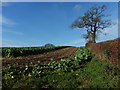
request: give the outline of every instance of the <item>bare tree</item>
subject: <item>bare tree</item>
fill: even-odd
[[[84,14],[81,18],[81,16],[76,19],[72,24],[71,27],[74,28],[82,28],[86,30],[87,32],[86,36],[85,34],[84,37],[84,38],[88,40],[88,42],[96,43],[96,34],[97,32],[101,32],[106,28],[107,28],[112,25],[112,24],[111,20],[107,19],[104,18],[109,16],[111,15],[108,15],[104,14],[104,12],[107,8],[108,7],[104,5],[98,6],[96,6],[96,5],[92,7],[85,13]]]

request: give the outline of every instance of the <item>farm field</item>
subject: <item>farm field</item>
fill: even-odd
[[[34,63],[34,64],[38,62],[38,61],[43,62],[48,62],[52,60],[60,61],[61,59],[68,58],[75,53],[78,49],[78,47],[67,47],[54,51],[48,52],[43,54],[35,55],[31,55],[24,57],[26,56],[22,57],[18,57],[14,58],[15,57],[11,58],[6,58],[2,59],[3,65],[3,66],[7,64],[11,64],[22,65],[28,64],[30,62]]]
[[[118,82],[119,82],[120,69],[114,66],[113,65],[99,59],[95,59],[94,56],[87,48],[83,47],[67,47],[65,48],[46,53],[42,54],[26,56],[18,57],[13,57],[8,59],[3,59],[3,63],[2,76],[3,76],[2,81],[2,87],[5,89],[20,88],[18,89],[23,88],[27,89],[34,88],[40,89],[41,88],[119,88]],[[44,63],[44,61],[46,62],[48,63]]]

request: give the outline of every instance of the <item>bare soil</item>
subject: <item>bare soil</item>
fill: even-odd
[[[38,62],[38,61],[43,62],[49,62],[53,60],[58,61],[60,61],[62,59],[68,58],[72,55],[77,51],[79,47],[70,47],[66,48],[54,51],[43,54],[36,55],[32,55],[24,57],[10,58],[6,58],[2,59],[2,63],[3,67],[5,65],[11,64],[22,65],[26,65],[31,62],[34,64]]]

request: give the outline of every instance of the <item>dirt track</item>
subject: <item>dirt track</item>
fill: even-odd
[[[3,66],[9,64],[24,65],[28,64],[29,62],[33,62],[34,64],[38,62],[38,61],[43,62],[48,62],[52,60],[54,60],[58,61],[65,58],[68,58],[75,53],[78,49],[78,47],[70,47],[66,48],[58,50],[44,54],[37,55],[33,55],[25,57],[22,57],[10,59],[2,59],[2,62]]]

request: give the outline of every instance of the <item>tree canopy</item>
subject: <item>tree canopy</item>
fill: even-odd
[[[71,27],[74,28],[82,28],[86,30],[87,32],[86,36],[85,34],[84,37],[87,41],[88,39],[88,42],[96,43],[96,34],[97,32],[101,32],[106,28],[107,28],[112,25],[112,24],[111,20],[107,19],[104,18],[110,16],[105,14],[104,15],[104,11],[108,8],[107,7],[106,5],[96,6],[96,5],[90,8],[89,9],[85,14],[84,12],[84,15],[79,17],[72,23]]]
[[[49,43],[47,44],[43,45],[46,47],[56,46],[55,45]]]

